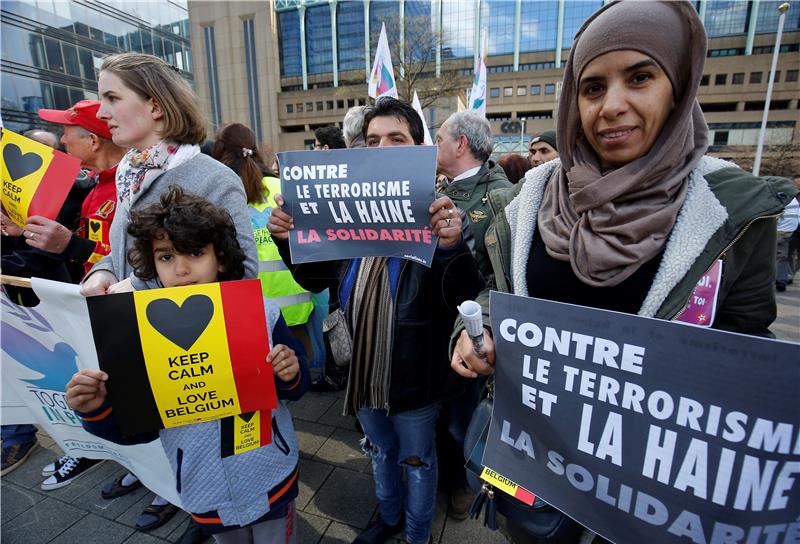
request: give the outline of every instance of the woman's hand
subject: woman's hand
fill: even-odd
[[[484,346],[485,358],[478,356],[474,351],[472,342],[468,335],[466,329],[462,331],[455,347],[451,363],[451,368],[462,377],[471,378],[475,378],[479,375],[490,375],[494,373],[495,355],[495,346],[490,331],[484,327]]]
[[[32,247],[42,250],[57,254],[63,253],[71,239],[72,235],[71,231],[56,221],[40,216],[31,216],[26,221],[26,243]]]
[[[448,249],[456,246],[461,241],[461,212],[454,204],[449,197],[444,196],[435,200],[428,210],[432,214],[430,224],[434,235],[439,236],[438,247],[444,249]]]
[[[116,294],[120,293],[133,292],[134,290],[130,277],[125,279],[119,282],[113,284],[108,287],[106,291],[107,294]]]
[[[109,287],[118,281],[114,274],[106,270],[100,270],[91,274],[81,287],[80,294],[86,297],[106,294]]]
[[[72,409],[81,412],[91,412],[98,409],[105,401],[107,394],[105,383],[108,378],[106,373],[98,370],[88,369],[82,369],[73,375],[72,379],[67,383],[66,390],[66,398],[68,406]]]
[[[280,194],[276,194],[275,197],[276,206],[272,208],[268,226],[269,231],[274,239],[284,241],[288,239],[288,231],[294,228],[292,216],[284,212],[280,207],[284,205],[284,200]]]
[[[299,361],[294,350],[283,344],[278,344],[272,348],[267,357],[267,363],[272,364],[274,375],[285,382],[290,382],[296,378],[300,370]]]

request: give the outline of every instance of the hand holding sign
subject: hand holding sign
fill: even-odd
[[[277,206],[273,207],[271,213],[268,226],[270,233],[274,239],[284,241],[288,239],[289,231],[294,228],[293,219],[291,216],[280,208],[284,205],[284,200],[281,194],[275,194],[275,201]]]
[[[57,254],[61,254],[66,248],[72,236],[72,232],[61,224],[48,218],[36,215],[28,218],[25,226],[25,230],[32,234],[26,237],[26,243],[32,247]]]
[[[434,234],[439,237],[438,247],[445,249],[451,248],[457,245],[461,239],[461,227],[462,223],[461,214],[461,210],[457,208],[449,197],[444,196],[435,200],[429,208],[430,213],[432,214],[430,224]]]
[[[67,383],[66,390],[66,396],[67,404],[71,409],[86,413],[95,411],[102,406],[106,399],[107,393],[105,385],[108,375],[104,372],[92,369],[82,369],[73,375],[72,379]]]
[[[266,359],[273,367],[273,374],[285,382],[290,382],[296,378],[300,370],[299,361],[294,350],[283,344],[280,344],[273,347]]]

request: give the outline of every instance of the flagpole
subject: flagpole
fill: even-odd
[[[771,100],[778,57],[780,49],[781,38],[785,20],[786,13],[790,7],[789,2],[784,2],[777,8],[780,13],[777,32],[770,73],[766,98],[758,140],[756,152],[752,171],[753,175],[758,176],[759,174],[763,150],[766,128]]]

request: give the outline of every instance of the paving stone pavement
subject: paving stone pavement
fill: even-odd
[[[176,541],[188,525],[188,515],[180,513],[166,525],[148,534],[134,529],[136,516],[154,495],[143,488],[123,497],[108,501],[101,499],[99,489],[101,484],[123,473],[124,469],[112,461],[102,462],[78,480],[63,488],[49,492],[40,491],[41,468],[62,454],[48,436],[39,434],[41,446],[26,463],[0,480],[0,538],[4,544],[37,544],[41,543],[68,544],[156,544]],[[350,543],[376,514],[377,503],[374,497],[370,461],[360,452],[359,435],[355,430],[353,419],[341,416],[342,393],[310,393],[291,406],[301,451],[298,509],[298,542],[321,544]],[[474,520],[454,521],[446,516],[446,496],[439,494],[434,521],[434,544],[493,544],[506,542],[499,533],[490,531]],[[800,342],[800,278],[783,293],[778,293],[778,318],[771,328],[779,339]]]

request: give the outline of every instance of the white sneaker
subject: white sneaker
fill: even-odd
[[[53,474],[44,481],[41,485],[41,490],[53,490],[67,485],[99,464],[102,460],[83,458],[78,458],[68,457],[62,466]]]
[[[65,455],[60,458],[54,462],[47,465],[42,469],[41,476],[44,477],[48,477],[52,475],[57,471],[66,463],[68,459],[73,459],[69,456]]]

